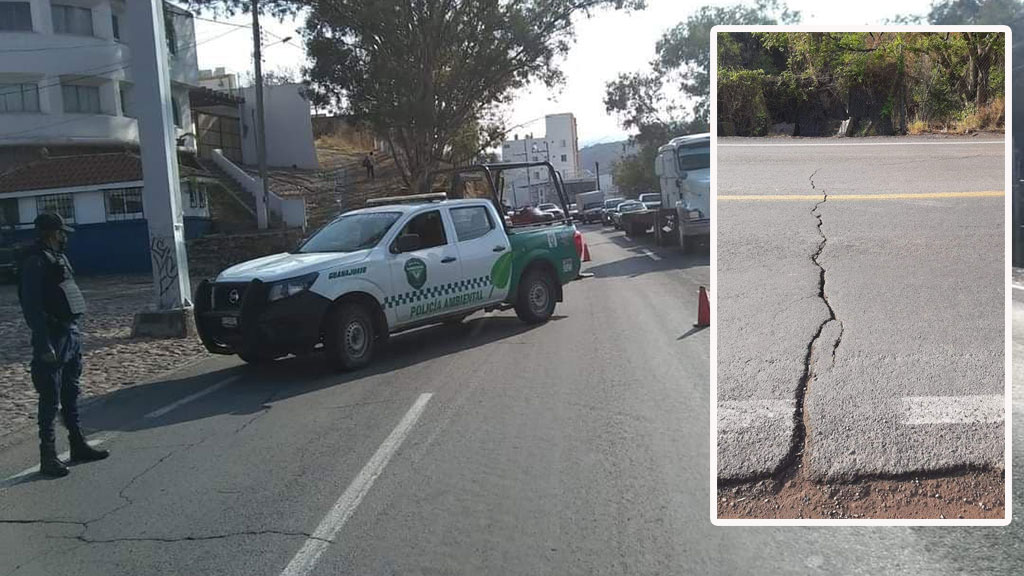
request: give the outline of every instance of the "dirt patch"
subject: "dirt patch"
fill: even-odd
[[[801,470],[794,476],[781,480],[771,479],[719,488],[717,498],[718,518],[731,519],[1002,519],[1005,514],[1005,480],[1002,472],[969,471],[937,477],[927,476],[893,479],[869,479],[848,483],[820,483],[808,479]]]

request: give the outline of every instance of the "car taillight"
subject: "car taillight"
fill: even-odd
[[[583,257],[583,238],[581,232],[578,230],[574,230],[574,243],[578,254],[581,260]]]

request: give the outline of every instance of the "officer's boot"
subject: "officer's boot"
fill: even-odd
[[[42,443],[40,446],[40,473],[45,476],[54,477],[63,477],[68,475],[69,471],[65,464],[57,457],[55,447],[53,443]]]
[[[100,449],[95,449],[89,445],[80,430],[69,431],[70,454],[71,462],[86,462],[106,459],[109,455],[109,451]]]

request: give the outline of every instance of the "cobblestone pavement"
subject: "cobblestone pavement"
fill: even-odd
[[[130,334],[134,314],[148,306],[152,299],[151,276],[86,277],[79,280],[88,306],[88,312],[81,326],[84,337],[84,371],[81,382],[83,397],[100,395],[147,380],[192,361],[201,359],[208,354],[197,339],[131,339]],[[29,370],[31,352],[29,331],[22,316],[14,284],[0,285],[0,445],[6,436],[34,422],[37,396],[32,385]]]

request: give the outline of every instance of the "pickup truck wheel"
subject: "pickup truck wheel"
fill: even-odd
[[[518,317],[523,321],[530,324],[537,324],[547,322],[554,312],[555,304],[555,288],[549,274],[539,269],[535,269],[526,273],[520,282],[515,310]]]
[[[325,350],[332,365],[339,370],[352,370],[364,367],[370,363],[374,352],[375,336],[372,317],[361,305],[346,302],[330,313],[325,331]]]

